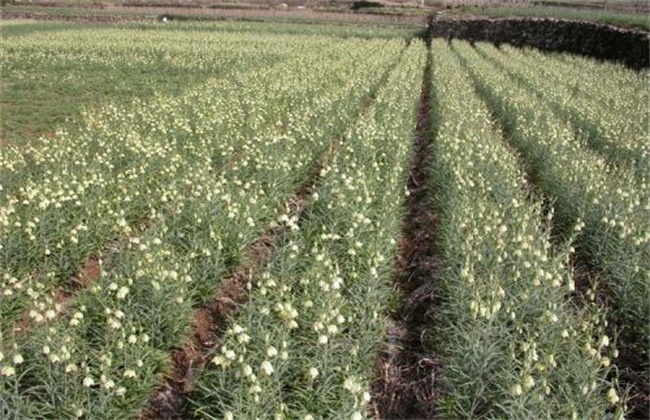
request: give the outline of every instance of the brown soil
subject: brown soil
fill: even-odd
[[[91,256],[86,258],[79,273],[73,277],[64,285],[57,286],[52,293],[55,304],[59,306],[56,315],[57,318],[61,316],[74,299],[78,290],[89,287],[93,282],[99,278],[101,271],[99,260],[95,257]],[[29,316],[30,308],[23,311],[16,322],[13,328],[13,332],[17,334],[25,333],[32,325],[32,321]]]
[[[629,387],[630,392],[627,404],[629,410],[626,417],[629,419],[650,419],[650,381],[648,365],[648,361],[640,360],[639,354],[631,349],[630,339],[628,330],[621,327],[616,344],[620,356],[616,360],[616,365],[619,369],[619,383],[623,388]],[[641,367],[645,364],[645,368]]]
[[[410,194],[405,202],[406,212],[402,225],[403,236],[400,242],[396,276],[394,282],[402,297],[401,305],[392,316],[392,326],[387,333],[388,349],[377,361],[376,369],[379,377],[371,385],[373,409],[377,418],[432,418],[438,398],[436,391],[436,360],[426,356],[422,341],[422,335],[432,324],[426,315],[433,302],[432,280],[436,277],[437,264],[436,260],[435,239],[436,217],[431,212],[432,205],[428,200],[429,189],[430,141],[432,124],[431,107],[431,59],[430,55],[424,73],[414,145],[414,150],[408,187]]]
[[[70,13],[58,13],[50,11],[48,7],[24,9],[2,9],[1,19],[22,19],[109,23],[156,19],[163,16],[167,16],[171,19],[177,18],[203,20],[235,20],[268,21],[307,22],[335,22],[385,24],[389,25],[403,23],[424,26],[426,19],[425,15],[385,15],[342,12],[324,12],[307,9],[290,10],[278,9],[227,9],[168,7],[145,7],[107,5],[101,9],[92,9],[88,8],[76,10],[72,7]]]
[[[1,20],[45,21],[58,21],[92,23],[118,23],[132,21],[138,21],[145,20],[144,16],[132,15],[128,15],[92,14],[92,12],[85,12],[82,14],[60,14],[48,12],[47,9],[35,11],[36,10],[20,10],[2,9],[0,15]]]
[[[98,259],[94,257],[90,257],[85,260],[82,269],[78,275],[73,279],[77,286],[76,288],[86,288],[96,280],[98,279],[101,273],[101,269],[100,264]],[[62,294],[70,296],[71,291],[62,291]]]

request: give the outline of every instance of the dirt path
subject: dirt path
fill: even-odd
[[[426,15],[386,15],[344,12],[328,12],[309,9],[239,9],[188,7],[160,7],[107,5],[102,8],[82,8],[70,7],[63,11],[45,7],[6,8],[2,9],[0,16],[3,20],[11,19],[50,20],[72,21],[76,22],[113,23],[131,21],[158,19],[163,16],[168,16],[172,19],[192,20],[234,20],[257,21],[275,21],[301,23],[328,22],[382,24],[388,25],[399,24],[418,26],[424,26],[426,19]]]
[[[386,334],[390,349],[378,359],[376,370],[380,376],[371,386],[373,407],[377,418],[432,418],[437,403],[436,383],[436,361],[424,355],[422,336],[426,329],[432,327],[426,314],[433,301],[432,281],[435,277],[437,269],[435,243],[436,219],[429,198],[429,172],[431,152],[432,123],[431,100],[431,58],[429,54],[424,72],[417,124],[413,147],[413,156],[408,184],[409,195],[404,204],[406,211],[402,224],[403,235],[399,245],[395,286],[402,298],[400,305],[392,315],[392,326]]]

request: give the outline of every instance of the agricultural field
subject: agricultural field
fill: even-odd
[[[429,418],[631,418],[647,416],[650,328],[650,166],[648,72],[573,56],[478,43],[425,41],[406,28],[255,23],[126,23],[110,25],[0,22],[0,418],[131,418],[298,419]]]

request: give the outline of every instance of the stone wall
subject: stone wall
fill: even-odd
[[[430,18],[428,25],[429,37],[441,37],[447,39],[460,39],[472,42],[485,41],[498,45],[503,43],[521,47],[527,46],[547,51],[567,52],[605,60],[621,62],[632,68],[639,69],[650,67],[650,38],[647,32],[628,30],[606,25],[589,22],[552,19],[525,19],[521,18],[489,19],[468,18],[464,19],[442,19]]]

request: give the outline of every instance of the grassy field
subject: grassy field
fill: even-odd
[[[648,151],[648,73],[574,56],[435,39],[430,47],[417,37],[417,27],[218,22],[120,23],[2,22],[0,48],[2,142],[0,159],[0,418],[365,418],[369,417],[514,418],[621,418],[647,415],[650,276],[650,155]]]

